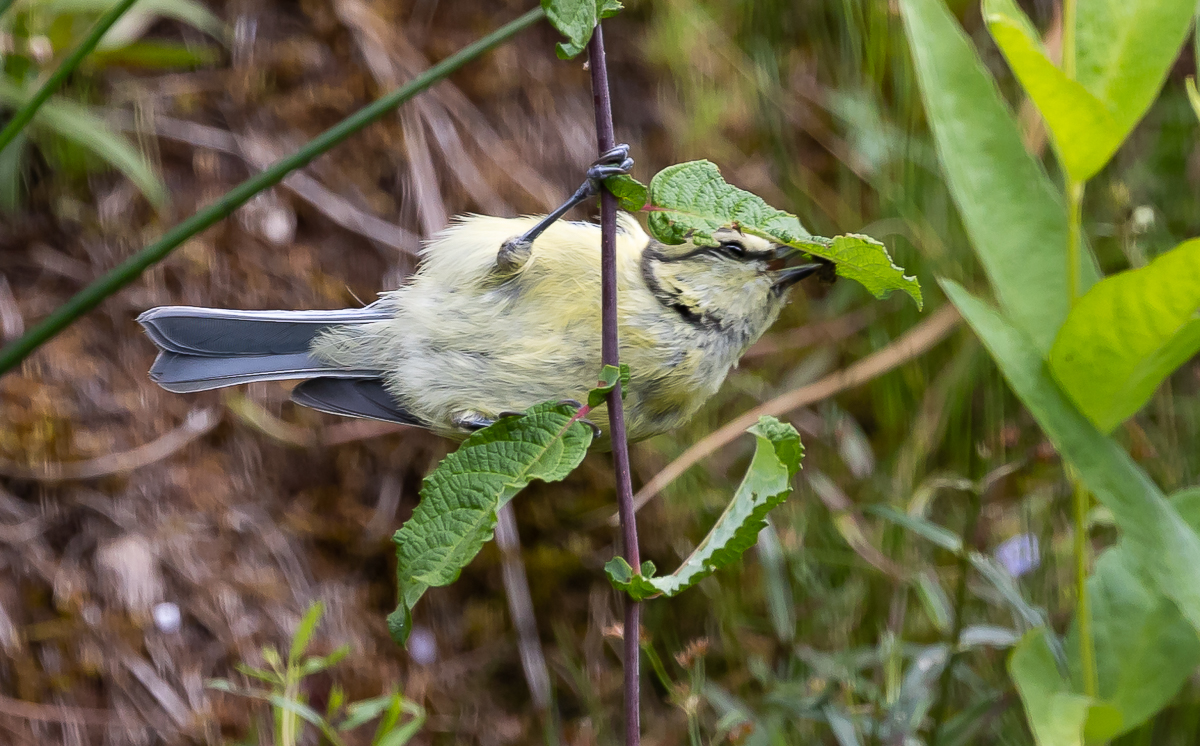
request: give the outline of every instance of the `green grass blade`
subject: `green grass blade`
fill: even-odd
[[[973,246],[1004,312],[1045,354],[1068,313],[1067,220],[1063,199],[1040,165],[1024,148],[1015,120],[966,35],[940,0],[902,0],[900,7],[929,122],[946,179]],[[1094,282],[1096,270],[1087,260],[1082,265],[1083,290]]]
[[[0,153],[33,118],[39,109],[79,66],[82,61],[96,46],[104,35],[137,0],[121,0],[103,14],[93,26],[88,35],[68,56],[50,76],[36,93],[22,106],[18,109],[0,133]]]
[[[22,200],[22,192],[26,135],[22,132],[16,139],[13,146],[0,154],[0,213],[13,213],[20,207]]]
[[[20,338],[0,351],[0,375],[10,370],[36,349],[82,315],[135,279],[146,269],[163,259],[189,238],[229,215],[259,192],[280,182],[287,174],[306,165],[316,158],[469,62],[528,28],[543,17],[543,10],[535,8],[494,32],[446,58],[408,83],[374,102],[319,135],[297,151],[243,182],[218,200],[170,230],[157,241],[131,257],[77,294]]]
[[[311,604],[299,623],[295,632],[290,646],[287,665],[292,666],[298,663],[306,650],[319,623],[324,612],[324,606],[323,602],[318,601]]]

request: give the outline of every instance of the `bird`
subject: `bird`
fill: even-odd
[[[340,310],[244,311],[168,305],[147,311],[137,318],[160,352],[150,370],[151,380],[170,392],[187,393],[258,381],[301,379],[290,394],[295,403],[324,412],[418,426],[459,441],[504,416],[546,401],[585,401],[601,369],[600,226],[560,219],[569,209],[597,194],[605,177],[630,171],[629,146],[618,146],[593,163],[582,186],[563,206],[548,215],[508,218],[473,214],[457,218],[424,247],[419,268],[406,284],[364,307]],[[729,226],[714,233],[711,244],[665,244],[652,238],[630,214],[618,214],[616,237],[619,357],[630,368],[624,403],[629,441],[638,441],[676,429],[688,421],[717,390],[743,354],[777,319],[795,283],[830,267],[826,260],[781,267],[802,252]],[[607,425],[603,404],[590,416]],[[603,449],[608,428],[595,425]]]

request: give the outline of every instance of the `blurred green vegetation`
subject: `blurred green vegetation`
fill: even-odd
[[[939,735],[938,745],[1033,743],[1005,664],[1010,643],[1039,614],[1064,633],[1074,608],[1070,487],[1057,456],[970,332],[963,328],[919,359],[790,416],[807,448],[795,495],[771,515],[771,525],[739,567],[720,572],[678,598],[653,600],[645,606],[646,741],[666,743],[909,744]],[[749,356],[710,405],[685,429],[634,447],[635,480],[644,482],[691,444],[764,400],[822,378],[879,350],[947,303],[932,278],[946,276],[982,293],[985,285],[937,163],[898,10],[882,0],[642,0],[609,22],[618,138],[631,129],[641,175],[669,163],[704,157],[719,163],[727,180],[798,216],[816,234],[862,231],[886,242],[898,264],[923,281],[926,312],[899,296],[878,304],[850,281],[799,292],[767,340],[776,351]],[[604,522],[613,509],[607,461],[593,457],[562,487],[536,487],[516,500],[533,602],[554,675],[553,716],[571,743],[618,743],[620,662],[593,628],[613,597],[597,560],[614,539]],[[1088,241],[1106,272],[1139,265],[1200,231],[1200,151],[1183,81],[1196,62],[1185,52],[1149,113],[1113,161],[1090,183],[1084,207]],[[257,452],[233,426],[213,440],[237,466],[262,472],[264,463],[286,469],[281,525],[304,538],[326,574],[359,572],[384,589],[394,583],[387,540],[360,545],[362,507],[354,501],[376,471],[398,470],[389,446],[331,448],[325,457]],[[488,547],[450,595],[429,594],[430,619],[455,619],[461,651],[452,695],[427,701],[437,743],[453,740],[458,716],[530,711],[514,652],[480,665],[465,684],[462,658],[511,629],[495,576],[497,551]],[[641,513],[643,557],[672,569],[716,521],[749,461],[754,439],[746,435],[682,475]],[[1116,436],[1167,493],[1196,484],[1200,466],[1200,368],[1186,364]],[[234,254],[252,268],[220,279],[257,303],[280,302],[272,293],[311,293],[289,304],[339,301],[347,279],[314,276],[303,250],[282,259],[268,249],[227,251],[196,243],[170,279],[195,301],[186,271]],[[82,26],[32,12],[37,3],[19,1],[2,22],[5,85],[28,85],[54,63],[34,57],[31,40],[46,37],[57,55]],[[49,120],[31,131],[48,171],[23,147],[0,154],[0,202],[12,208],[30,174],[68,191],[79,174]],[[1058,176],[1042,127],[991,42],[974,1],[951,3],[1021,120],[1028,144]],[[1117,744],[1191,745],[1200,737],[1200,684],[1192,678],[1169,707]],[[237,105],[273,107],[283,120],[300,105],[267,100],[293,73],[264,62],[243,87],[229,86]],[[319,81],[300,95],[326,118],[367,87],[360,72],[335,85],[305,70]],[[1039,566],[1012,580],[993,558],[998,547],[1023,533],[1041,549]],[[155,66],[200,63],[207,47],[188,44],[156,58],[154,44],[132,36],[121,63],[150,58]],[[342,55],[346,50],[329,3],[305,0],[301,16]],[[1089,541],[1097,553],[1117,540],[1111,514],[1099,506],[1089,514]],[[98,105],[106,98],[91,68],[71,84],[70,102]],[[794,332],[848,317],[866,319],[856,328],[794,344]],[[404,442],[404,468],[416,471],[439,455],[438,447]],[[266,287],[264,265],[294,260],[297,284]],[[1055,2],[1024,3],[1041,32],[1053,37]],[[416,27],[434,17],[437,4],[413,2],[395,12]],[[394,599],[371,597],[346,613],[382,618]],[[287,58],[326,64],[320,48],[295,43]],[[943,676],[950,638],[958,626],[968,640]],[[374,132],[374,145],[399,150],[390,133]],[[554,70],[575,86],[575,69],[556,61]],[[70,430],[67,415],[37,426]],[[378,282],[377,261],[355,269]],[[345,160],[375,178],[374,162]],[[234,303],[230,297],[203,297],[204,304]],[[219,167],[197,155],[195,170]],[[240,483],[226,491],[267,489]]]
[[[967,631],[1023,630],[1009,602],[975,570],[967,573],[961,611],[956,600],[964,569],[953,554],[864,510],[871,505],[922,515],[987,555],[1016,534],[1032,533],[1041,548],[1041,565],[1015,582],[1020,594],[1060,628],[1072,612],[1070,490],[1052,450],[971,335],[961,333],[912,364],[796,416],[808,449],[798,495],[773,514],[774,535],[759,547],[759,563],[701,586],[707,597],[649,604],[650,637],[674,654],[695,638],[719,640],[706,658],[705,733],[717,733],[739,718],[755,724],[745,743],[902,743],[905,730],[927,742],[940,721],[939,743],[1030,743],[1032,739],[1005,667],[1006,645],[973,647],[958,655],[943,690],[939,677],[953,618],[960,612]],[[922,279],[945,276],[987,292],[936,161],[898,12],[893,4],[878,2],[804,3],[671,1],[637,6],[650,28],[646,55],[671,75],[662,97],[675,105],[669,128],[678,136],[681,157],[708,157],[744,170],[729,180],[755,190],[755,168],[787,197],[776,204],[799,214],[810,229],[822,233],[860,230],[887,241],[898,263]],[[1113,162],[1089,185],[1083,225],[1106,273],[1136,266],[1198,233],[1199,152],[1183,77],[1195,66],[1186,52],[1162,95]],[[753,358],[732,376],[721,397],[687,433],[652,443],[668,459],[739,412],[877,350],[921,317],[893,298],[866,331],[839,345],[815,345],[802,355]],[[1117,436],[1167,492],[1196,483],[1197,368],[1187,364]],[[708,470],[696,467],[668,488],[653,536],[695,536],[713,520],[748,450],[740,441],[740,463],[723,454]],[[1049,173],[1058,171],[1041,127],[982,25],[976,3],[954,3],[956,12],[997,78]],[[1189,682],[1171,707],[1118,743],[1192,744],[1200,715],[1200,689]],[[789,314],[810,324],[867,304],[860,291],[844,282],[821,297],[797,300]],[[1090,541],[1097,551],[1113,542],[1116,533],[1105,508],[1090,514]],[[901,575],[891,577],[870,554],[852,549],[855,530],[864,531]],[[1057,21],[1052,3],[1026,6],[1045,35]],[[854,509],[842,514],[818,495],[832,483]],[[981,494],[960,488],[1012,466]],[[671,549],[659,543],[648,551],[653,560]],[[931,307],[944,303],[930,281]],[[684,687],[689,673],[678,667],[673,674]],[[847,736],[846,722],[854,723],[860,741]]]

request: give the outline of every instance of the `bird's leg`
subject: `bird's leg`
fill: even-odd
[[[629,173],[635,163],[629,156],[629,145],[621,144],[603,154],[587,169],[585,181],[568,200],[521,235],[508,239],[502,244],[497,257],[497,267],[504,272],[512,272],[521,267],[529,258],[533,243],[541,233],[575,206],[599,194],[604,180],[613,176]]]

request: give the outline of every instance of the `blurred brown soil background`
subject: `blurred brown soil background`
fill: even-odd
[[[601,571],[617,540],[609,458],[595,454],[564,484],[532,486],[514,502],[519,546],[553,695],[531,694],[504,579],[504,554],[492,542],[452,587],[429,591],[415,615],[426,644],[416,656],[392,644],[384,620],[395,604],[393,533],[416,505],[421,478],[452,446],[428,433],[330,417],[291,405],[285,383],[182,396],[163,392],[146,377],[155,351],[133,319],[163,303],[249,309],[336,308],[365,304],[413,271],[420,242],[463,211],[510,215],[547,211],[573,191],[596,150],[588,77],[581,61],[558,61],[553,30],[543,23],[456,74],[194,239],[0,379],[0,742],[16,744],[241,743],[266,711],[259,703],[205,689],[208,677],[232,677],[236,662],[260,665],[263,644],[285,649],[301,615],[314,599],[327,605],[313,648],[321,653],[349,643],[350,657],[306,684],[318,710],[336,680],[356,700],[397,688],[430,711],[418,743],[540,744],[547,726],[570,744],[614,743],[620,720],[619,602]],[[529,9],[513,0],[216,0],[207,4],[234,30],[224,61],[210,68],[162,73],[108,70],[103,93],[115,123],[129,130],[160,166],[172,200],[160,215],[114,172],[67,184],[36,168],[27,206],[0,225],[0,327],[10,340],[102,273],[251,173],[433,63]],[[798,214],[818,233],[850,232],[889,214],[873,190],[887,170],[820,102],[830,63],[820,49],[851,49],[830,19],[842,6],[791,13],[789,3],[730,4],[767,37],[795,36],[788,56],[768,59],[775,81],[755,80],[750,57],[734,57],[722,16],[689,16],[694,2],[639,3],[605,24],[618,141],[630,142],[643,180],[668,163],[704,156],[718,162],[728,180]],[[994,372],[982,374],[976,347],[959,339],[958,349],[841,396],[837,408],[797,414],[809,451],[804,469],[820,469],[847,489],[876,469],[868,434],[903,492],[935,462],[965,463],[973,442],[1030,453],[1041,439],[1005,402]],[[921,318],[899,298],[876,304],[844,283],[799,294],[767,342],[691,429],[633,447],[636,488],[688,445],[764,399],[863,357]],[[663,658],[710,650],[708,676],[732,692],[752,686],[792,642],[774,637],[753,552],[744,564],[678,599],[650,603],[645,632]],[[793,613],[822,636],[805,644],[834,647],[874,641],[895,606],[889,559],[838,539],[820,502],[805,488],[779,517],[781,545],[790,558],[812,543],[827,568],[795,581],[828,597],[796,597]],[[740,442],[720,451],[639,514],[644,555],[670,570],[691,549],[731,494],[750,446]],[[647,669],[644,690],[646,744],[687,744],[686,713]],[[934,267],[962,277],[963,245],[937,240],[949,208],[943,193],[935,219],[913,219],[929,246],[921,280],[930,293]],[[1024,489],[1006,480],[980,523],[979,536],[1012,534],[1022,523],[999,508]],[[886,88],[909,108],[893,145],[918,123],[916,96],[898,72]],[[787,330],[841,315],[863,307],[844,326],[801,329],[820,348],[809,356]],[[862,13],[894,41],[899,22],[881,2]],[[166,601],[183,612],[179,631],[159,629],[152,610]],[[911,270],[920,259],[906,239],[888,239],[897,260]],[[896,49],[889,47],[861,64],[882,81]],[[186,39],[187,29],[161,20],[151,35]],[[934,627],[910,621],[907,635],[938,639]],[[826,527],[816,540],[803,538],[818,519]],[[801,42],[801,25],[825,40]],[[781,179],[784,160],[798,169]]]

